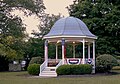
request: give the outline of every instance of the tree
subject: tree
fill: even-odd
[[[42,40],[42,37],[47,34],[48,34],[50,30],[56,21],[61,18],[61,17],[60,13],[59,15],[53,15],[55,14],[50,15],[48,14],[44,14],[41,20],[42,20],[42,22],[39,26],[39,31],[41,32],[35,32],[33,31],[32,35],[33,33],[34,37],[29,39],[30,46],[28,50],[29,50],[30,59],[31,57],[42,56],[40,57],[44,58],[44,40]],[[49,46],[49,50],[48,55],[49,53],[49,58],[55,58],[54,55],[55,57],[55,52],[52,51],[55,51],[55,45],[50,44]]]
[[[96,54],[105,54],[105,53],[107,54],[120,55],[120,25],[120,0],[75,0],[73,4],[68,7],[68,9],[70,16],[73,16],[79,18],[84,21],[92,33],[96,35],[97,37],[98,35],[98,38],[96,42],[96,46],[97,50]]]
[[[30,38],[26,44],[27,48],[26,46],[27,50],[26,48],[26,53],[30,58],[35,57],[41,56],[39,57],[43,58],[44,56],[44,41],[40,38]]]
[[[39,26],[40,34],[42,36],[47,35],[45,34],[49,33],[50,30],[56,21],[62,17],[59,13],[59,15],[56,15],[52,14],[51,16],[48,14],[44,14],[43,19],[42,17],[42,22]]]
[[[43,0],[0,0],[0,7],[2,10],[4,12],[9,14],[11,12],[9,11],[17,10],[21,10],[26,14],[24,15],[29,15],[34,14],[32,13],[39,15],[37,16],[42,16],[43,13],[44,15],[44,11],[45,7],[43,3]]]
[[[23,40],[21,40],[25,37],[24,30],[25,32],[25,28],[23,26],[22,28],[22,23],[20,19],[16,17],[14,18],[13,19],[3,15],[2,17],[1,15],[0,21],[1,19],[0,24],[0,30],[1,28],[0,34],[1,38],[0,41],[0,45],[1,45],[0,49],[2,52],[0,54],[2,56],[7,56],[7,57],[12,59],[18,57],[16,58],[21,58],[23,54],[21,47],[21,46],[23,42]],[[19,47],[21,48],[18,48]],[[3,53],[5,54],[2,54]]]
[[[26,38],[26,34],[24,33],[26,29],[25,28],[23,23],[22,22],[21,17],[15,16],[16,15],[11,15],[11,12],[16,10],[20,10],[23,11],[25,16],[28,16],[32,14],[36,14],[41,20],[43,13],[44,15],[44,10],[45,8],[43,2],[43,0],[0,0],[0,60],[3,60],[0,63],[0,71],[7,70],[8,70],[8,65],[9,61],[16,59],[22,59],[26,53],[26,49],[25,51],[26,47],[27,49],[26,44],[24,39]]]
[[[25,32],[25,27],[23,26],[24,24],[22,22],[21,18],[17,16],[11,15],[10,11],[11,12],[15,10],[22,10],[26,16],[33,14],[35,14],[41,18],[45,8],[42,0],[0,0],[0,56],[4,56],[4,57],[12,59],[14,58],[21,59],[25,53],[24,48],[23,50],[25,42],[24,41],[25,36],[26,36],[24,32]]]

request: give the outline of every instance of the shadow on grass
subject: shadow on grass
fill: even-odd
[[[106,76],[119,75],[120,75],[120,71],[113,71],[106,73],[102,73],[90,74],[78,75],[60,75],[57,77],[93,77]]]
[[[62,78],[60,77],[65,78],[63,77],[67,78],[66,77],[70,78],[74,77],[72,78],[83,77],[95,77],[106,76],[119,75],[120,75],[120,70],[118,71],[119,70],[116,70],[112,71],[108,73],[101,73],[91,74],[77,75],[60,75],[56,77],[58,78]],[[16,74],[16,76],[25,77],[32,78],[36,77],[34,78],[38,77],[39,79],[39,76],[31,75],[30,75],[26,72],[21,72],[21,74]]]

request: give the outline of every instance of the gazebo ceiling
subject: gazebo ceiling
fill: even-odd
[[[84,22],[77,18],[73,17],[65,17],[67,18],[62,18],[57,21],[56,22],[53,26],[48,34],[43,37],[43,39],[54,39],[69,38],[82,38],[93,39],[97,39],[97,37],[93,34],[91,33],[87,27]]]

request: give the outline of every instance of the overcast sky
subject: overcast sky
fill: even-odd
[[[67,17],[68,15],[69,17],[68,12],[66,8],[68,6],[73,3],[73,0],[43,0],[44,2],[44,4],[46,8],[45,12],[49,14],[53,14],[58,15],[60,13],[65,16]],[[27,31],[29,34],[33,31],[32,30],[38,31],[37,24],[38,26],[39,22],[34,15],[32,16],[27,17],[23,17],[21,18],[25,21],[24,22],[27,26]],[[23,16],[23,13],[18,11],[16,11],[16,14],[19,14],[19,16]]]
[[[67,16],[68,16],[68,12],[66,8],[68,6],[73,3],[73,0],[43,0],[46,8],[47,8],[46,11],[47,13],[54,14],[62,13],[62,15]]]

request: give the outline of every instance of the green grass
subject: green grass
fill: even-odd
[[[0,72],[0,84],[120,84],[120,74],[112,75],[100,75],[86,76],[82,76],[78,77],[80,76],[74,77],[65,77],[49,78],[38,78],[29,76],[27,72]]]

